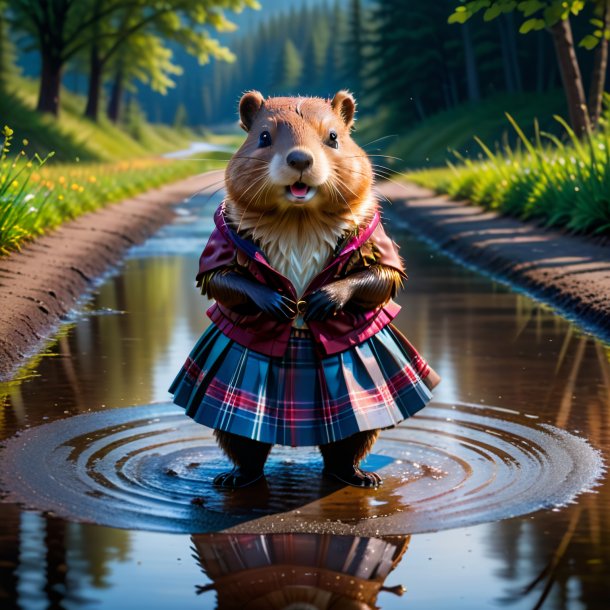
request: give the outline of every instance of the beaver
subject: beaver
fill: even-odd
[[[216,228],[201,257],[197,280],[203,294],[216,301],[208,313],[214,325],[202,337],[170,389],[176,403],[185,407],[188,415],[212,429],[220,446],[235,468],[214,478],[219,487],[240,488],[264,477],[264,466],[273,444],[319,445],[326,475],[347,484],[362,487],[376,487],[382,482],[379,474],[362,470],[359,465],[375,443],[380,428],[390,427],[424,407],[440,378],[391,323],[399,308],[392,300],[407,277],[396,245],[387,237],[380,222],[379,205],[373,194],[373,170],[367,155],[351,137],[357,103],[348,91],[339,91],[331,100],[314,97],[264,97],[259,91],[248,91],[239,101],[240,123],[248,137],[229,162],[225,171],[226,199],[215,215]]]

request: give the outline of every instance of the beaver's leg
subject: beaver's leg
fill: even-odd
[[[371,450],[379,434],[379,430],[371,430],[358,433],[336,442],[319,446],[324,460],[324,474],[335,478],[349,485],[360,487],[377,487],[381,482],[381,478],[377,473],[364,471],[359,468],[359,463]]]
[[[214,434],[220,447],[234,464],[233,470],[218,475],[213,482],[216,486],[235,489],[245,487],[264,477],[264,466],[272,446],[271,444],[264,443],[227,432],[215,430]]]

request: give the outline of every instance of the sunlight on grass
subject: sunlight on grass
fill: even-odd
[[[483,151],[479,160],[475,161],[458,157],[458,162],[446,168],[409,173],[407,179],[439,192],[446,193],[455,198],[466,199],[483,207],[525,219],[536,219],[549,226],[562,227],[579,233],[610,234],[610,111],[607,104],[599,133],[580,141],[564,120],[556,116],[566,133],[566,141],[537,129],[534,138],[528,139],[512,116],[506,115],[520,139],[520,145],[513,147],[506,146],[495,153],[476,137]]]
[[[4,139],[0,159],[0,254],[6,254],[18,249],[23,242],[34,238],[42,233],[82,214],[195,173],[223,166],[226,155],[212,153],[211,157],[218,157],[219,161],[171,161],[155,158],[128,160],[111,163],[78,163],[67,165],[46,164],[52,153],[43,159],[37,154],[25,153],[30,143],[23,139],[22,147],[17,154],[11,154],[15,136],[12,128],[5,126],[1,133]]]

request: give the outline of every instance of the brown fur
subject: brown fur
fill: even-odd
[[[326,468],[331,468],[340,470],[349,468],[353,466],[357,466],[370,452],[379,435],[380,430],[368,430],[370,431],[359,432],[354,435],[333,443],[321,445],[320,450],[322,454]]]
[[[270,444],[264,443],[227,432],[219,430],[214,430],[214,435],[220,447],[230,460],[237,466],[246,470],[262,470],[272,447]]]

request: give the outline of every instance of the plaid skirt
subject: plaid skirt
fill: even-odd
[[[429,372],[428,364],[402,334],[390,324],[367,340],[340,353],[321,358],[308,330],[293,329],[285,356],[277,358],[265,355],[244,347],[227,337],[212,323],[202,335],[169,389],[175,403],[186,409],[186,414],[199,423],[214,429],[229,432],[267,443],[295,446],[311,446],[335,442],[361,431],[392,427],[423,408],[432,396],[422,380]]]

